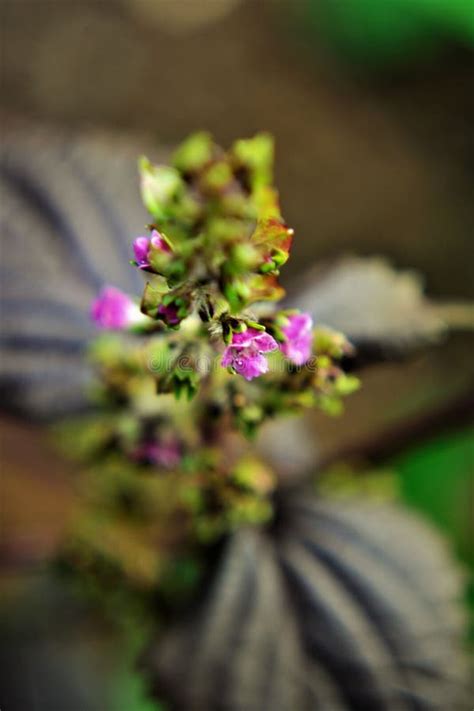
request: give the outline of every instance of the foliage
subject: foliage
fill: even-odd
[[[348,59],[362,63],[375,69],[389,65],[397,66],[426,55],[431,56],[450,38],[472,47],[474,40],[474,17],[471,0],[388,0],[382,3],[377,0],[347,0],[337,3],[326,0],[306,0],[303,7],[307,26],[321,33]]]
[[[412,507],[415,508],[433,521],[450,540],[468,570],[467,589],[467,597],[470,613],[470,640],[474,645],[474,534],[472,513],[474,445],[473,432],[470,429],[447,434],[411,449],[395,459],[393,465],[399,475],[401,497]]]

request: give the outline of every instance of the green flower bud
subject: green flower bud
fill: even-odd
[[[214,192],[218,192],[226,188],[231,183],[233,176],[231,169],[228,163],[221,161],[213,164],[206,170],[202,176],[200,183],[205,190],[209,190]]]
[[[213,151],[213,143],[211,135],[206,132],[196,132],[187,138],[177,149],[173,157],[173,165],[180,171],[184,173],[196,172],[200,170],[212,159]]]
[[[141,193],[144,204],[148,211],[157,219],[164,219],[168,213],[168,203],[183,189],[183,183],[180,175],[174,168],[167,166],[158,166],[152,165],[146,157],[141,157],[139,163],[139,168],[141,179]]]

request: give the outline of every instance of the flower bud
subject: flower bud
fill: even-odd
[[[135,239],[133,243],[133,248],[136,266],[142,269],[151,269],[150,258],[154,252],[169,254],[171,253],[171,248],[167,239],[155,229],[151,232],[151,237],[141,236]]]
[[[166,216],[168,204],[182,188],[183,184],[179,172],[173,168],[168,166],[154,166],[143,156],[139,162],[139,167],[141,178],[141,191],[142,199],[148,211],[156,218],[162,218]]]

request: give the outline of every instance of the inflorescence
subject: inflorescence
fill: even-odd
[[[145,233],[136,237],[130,247],[131,264],[146,277],[141,302],[110,285],[104,288],[92,305],[91,316],[100,329],[130,333],[125,339],[116,335],[99,338],[91,352],[98,376],[93,393],[99,407],[89,426],[74,429],[72,440],[81,456],[104,471],[89,480],[88,515],[76,531],[70,553],[78,567],[95,569],[98,560],[142,585],[157,585],[163,568],[156,561],[176,561],[176,550],[214,540],[241,524],[266,522],[272,515],[271,494],[276,484],[274,473],[244,444],[267,419],[315,406],[333,415],[341,411],[343,397],[358,388],[358,379],[346,373],[340,364],[354,352],[344,335],[313,324],[310,314],[275,306],[285,294],[277,279],[289,255],[294,233],[282,219],[277,192],[273,186],[273,140],[267,133],[237,142],[226,152],[206,133],[196,133],[177,149],[170,165],[152,165],[145,157],[139,160],[142,199],[152,218]]]

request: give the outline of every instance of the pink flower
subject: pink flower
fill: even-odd
[[[133,458],[137,460],[168,469],[172,469],[178,465],[180,460],[180,453],[178,444],[174,441],[168,442],[146,442],[137,447],[133,453]]]
[[[281,328],[286,338],[284,342],[280,344],[280,351],[291,361],[297,365],[302,365],[308,361],[311,355],[312,343],[312,331],[313,323],[311,317],[306,313],[291,314],[287,318],[288,323]]]
[[[145,319],[144,315],[140,311],[138,305],[133,302],[128,295],[116,288],[111,286],[107,286],[102,289],[99,295],[94,301],[91,308],[91,317],[99,328],[111,330],[120,330],[133,325]]]
[[[266,358],[262,354],[277,349],[278,345],[274,338],[265,332],[250,328],[248,328],[244,333],[234,333],[232,343],[225,349],[221,363],[225,367],[231,367],[239,374],[249,381],[256,377],[260,376],[268,371],[268,363]]]
[[[140,236],[135,239],[133,243],[133,249],[137,266],[142,269],[146,269],[150,267],[148,259],[148,254],[151,247],[153,247],[158,250],[169,253],[171,251],[169,246],[163,237],[157,230],[153,230],[150,237],[144,236]]]

